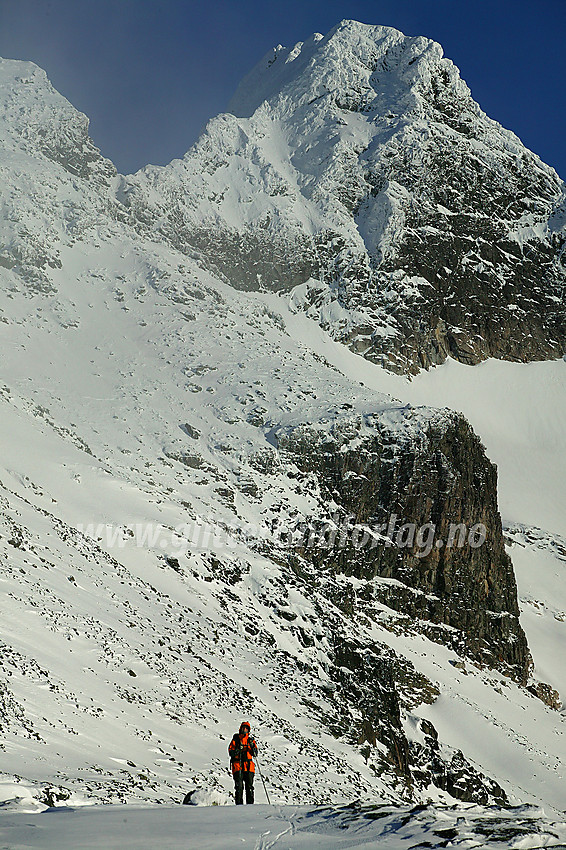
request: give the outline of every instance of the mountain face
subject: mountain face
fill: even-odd
[[[241,84],[227,113],[211,121],[199,142],[181,159],[164,168],[147,168],[125,181],[122,198],[134,214],[183,252],[201,252],[203,263],[243,289],[295,290],[295,302],[353,350],[393,371],[412,373],[452,357],[470,365],[489,357],[523,361],[558,357],[564,353],[565,318],[563,253],[566,216],[564,183],[513,135],[481,112],[452,62],[444,58],[439,45],[425,38],[410,38],[395,30],[344,21],[324,37],[318,35],[290,50],[279,47],[265,57]]]
[[[483,115],[436,43],[346,21],[324,38],[317,36],[289,51],[279,47],[240,85],[230,114],[218,116],[183,159],[124,178],[101,155],[88,136],[88,121],[52,88],[43,72],[28,62],[0,62],[1,219],[0,224],[0,558],[3,586],[0,640],[0,745],[4,773],[37,786],[44,800],[84,799],[169,801],[182,798],[189,784],[229,791],[226,745],[244,714],[259,729],[263,768],[276,801],[319,803],[347,799],[470,801],[485,804],[527,799],[558,806],[562,792],[556,757],[560,696],[526,641],[508,543],[553,558],[545,576],[564,558],[558,538],[515,525],[504,538],[497,500],[497,472],[478,437],[460,414],[408,402],[409,383],[382,370],[411,372],[451,355],[468,364],[490,356],[524,360],[561,354],[564,338],[559,300],[563,183],[513,136]],[[395,398],[374,388],[395,378]],[[533,777],[518,769],[527,748]]]
[[[349,539],[343,547],[303,546],[301,553],[322,573],[329,572],[359,578],[368,611],[382,603],[418,623],[432,637],[526,683],[530,669],[530,656],[520,623],[512,565],[504,549],[496,497],[496,474],[480,443],[463,418],[443,415],[408,435],[396,430],[389,434],[382,420],[373,431],[358,422],[337,423],[330,432],[312,425],[302,426],[278,440],[278,448],[305,474],[314,473],[323,498],[316,518],[330,514],[329,502],[338,509],[334,514],[366,528],[386,526],[393,515],[422,529],[433,523],[437,536],[434,542],[450,540],[449,519],[455,517],[469,530],[479,521],[491,533],[484,546],[434,547],[423,557],[426,549],[394,547],[378,540],[364,548],[356,538]],[[451,639],[443,632],[445,625],[454,628]],[[352,606],[349,598],[344,604],[348,610]]]

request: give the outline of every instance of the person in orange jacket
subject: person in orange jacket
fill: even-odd
[[[250,734],[250,724],[245,720],[241,725],[238,733],[234,735],[228,747],[235,786],[235,802],[237,806],[243,804],[243,792],[245,786],[246,796],[246,804],[254,804],[254,789],[253,785],[255,772],[255,765],[253,758],[257,756],[258,750],[256,741]]]

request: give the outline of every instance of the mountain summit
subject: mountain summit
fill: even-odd
[[[392,101],[398,100],[403,88],[410,89],[418,82],[426,79],[439,63],[454,77],[458,78],[458,71],[449,60],[443,59],[442,47],[432,40],[422,37],[408,37],[394,28],[367,25],[345,19],[325,36],[317,33],[305,42],[300,42],[290,49],[279,45],[267,54],[241,82],[229,106],[229,111],[240,117],[249,117],[266,101],[274,106],[276,102],[292,103],[295,108],[312,103],[315,98],[324,97],[328,103],[355,105],[357,110],[383,107],[387,96]],[[395,90],[393,79],[387,72],[393,71],[401,84]]]
[[[566,326],[564,298],[565,186],[556,173],[522,145],[518,138],[484,114],[439,44],[422,37],[407,37],[395,29],[343,21],[325,37],[315,35],[291,49],[276,47],[239,85],[228,112],[214,119],[185,157],[164,168],[147,168],[127,180],[127,203],[140,219],[152,218],[159,232],[182,251],[201,251],[205,264],[244,289],[294,290],[294,302],[351,349],[394,371],[413,372],[452,357],[470,365],[491,356],[511,360],[547,359],[563,355]]]

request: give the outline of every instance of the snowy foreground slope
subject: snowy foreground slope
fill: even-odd
[[[182,165],[123,179],[90,143],[87,123],[31,63],[0,62],[0,347],[0,760],[3,827],[10,847],[26,846],[29,816],[17,813],[51,804],[179,802],[194,787],[228,802],[227,742],[243,717],[250,720],[259,738],[262,771],[275,809],[254,810],[252,847],[355,846],[385,835],[391,846],[410,846],[444,828],[485,835],[491,810],[377,811],[340,808],[345,801],[416,803],[543,804],[548,815],[564,809],[564,669],[560,662],[566,627],[565,561],[566,362],[487,362],[471,367],[452,360],[411,380],[386,370],[336,329],[349,322],[348,299],[328,297],[325,274],[290,286],[249,286],[212,262],[205,245],[187,242],[186,205],[196,204],[193,223],[207,219],[203,191],[222,207],[212,175],[191,165],[204,146],[219,163],[240,158],[239,174],[229,173],[234,223],[281,212],[281,239],[265,238],[291,276],[297,254],[286,229],[290,215],[303,236],[307,218],[338,216],[354,240],[360,233],[327,196],[313,200],[303,185],[289,207],[275,189],[268,164],[249,152],[240,134],[227,154],[221,135],[205,134]],[[397,512],[401,523],[487,523],[488,540],[480,549],[392,548],[373,527]],[[37,818],[33,846],[73,846],[72,829],[107,836],[122,828],[123,809],[112,813],[59,811]],[[223,817],[186,808],[167,812],[170,830],[201,830],[202,846],[221,847]],[[547,829],[563,837],[536,809],[513,809],[496,829]],[[547,311],[539,348],[523,357],[555,355],[563,341],[553,336],[560,322]],[[162,830],[161,817],[131,809],[137,831]],[[546,166],[535,164],[553,186],[542,219],[563,190]],[[461,416],[435,407],[464,412],[499,468],[499,481],[477,438]],[[274,191],[268,212],[257,190],[258,173]],[[347,546],[326,547],[320,531],[346,536]],[[240,273],[249,278],[258,257],[239,257]],[[533,240],[556,245],[539,219]],[[401,34],[379,28],[379,37],[398,45]],[[352,280],[335,272],[333,287],[347,290]],[[276,808],[283,804],[332,805],[331,809]],[[342,106],[343,121],[362,122],[358,113]],[[364,51],[377,33],[362,27]]]
[[[566,840],[566,822],[549,819],[536,807],[523,806],[506,810],[486,809],[477,806],[429,807],[394,806],[378,804],[364,806],[355,804],[327,807],[256,806],[252,809],[164,807],[143,810],[132,806],[98,807],[94,809],[50,809],[45,816],[5,815],[0,820],[0,838],[12,850],[34,847],[38,850],[106,850],[119,847],[125,850],[145,850],[149,847],[176,850],[180,847],[193,847],[202,850],[232,850],[237,847],[259,850],[321,850],[325,848],[387,848],[391,850],[407,850],[418,847],[517,848],[563,847]]]

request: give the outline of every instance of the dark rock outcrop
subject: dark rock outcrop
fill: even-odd
[[[420,413],[407,409],[400,412],[395,427],[380,417],[359,418],[324,429],[304,425],[278,434],[278,446],[283,457],[304,472],[313,472],[320,488],[322,518],[311,518],[307,532],[297,542],[296,551],[323,573],[351,575],[366,582],[366,602],[381,602],[411,618],[430,622],[430,637],[465,652],[477,661],[502,670],[521,683],[526,683],[530,664],[529,650],[519,620],[516,584],[511,562],[505,551],[497,502],[497,471],[486,457],[484,448],[464,418],[455,414],[439,414],[430,418],[427,427],[412,428]],[[356,592],[364,598],[363,588]]]
[[[470,764],[459,749],[448,758],[442,757],[438,734],[434,726],[428,720],[422,720],[420,725],[424,740],[423,744],[411,743],[411,751],[414,780],[422,785],[432,784],[448,793],[453,797],[464,802],[472,802],[483,806],[491,805],[506,806],[509,802],[506,793],[496,781],[484,775]]]

